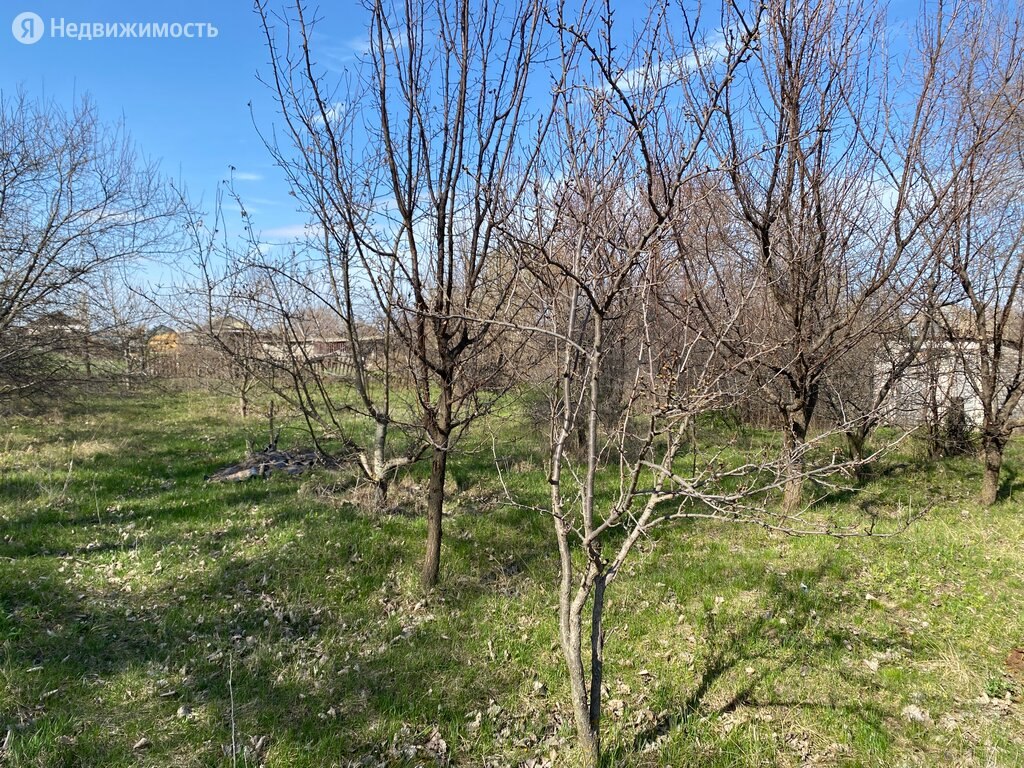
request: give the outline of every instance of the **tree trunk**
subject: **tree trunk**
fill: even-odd
[[[800,462],[794,462],[787,469],[788,475],[784,486],[783,503],[783,509],[788,515],[797,512],[801,506],[801,502],[803,486],[802,467]]]
[[[574,725],[582,752],[583,764],[587,768],[595,768],[599,763],[600,753],[599,742],[591,726],[591,703],[584,669],[582,643],[582,613],[589,590],[586,578],[579,586],[579,591],[574,590],[575,581],[572,555],[569,544],[570,528],[564,519],[556,514],[555,527],[558,543],[560,566],[559,593],[559,639],[569,678]],[[552,484],[552,509],[560,510],[557,461]]]
[[[933,377],[929,380],[927,407],[927,432],[928,454],[930,459],[937,460],[943,456],[944,450],[941,428],[941,416],[939,406],[937,374],[929,374]]]
[[[794,513],[800,509],[804,480],[804,461],[802,450],[806,435],[806,427],[802,424],[798,415],[791,415],[784,434],[784,457],[786,477],[784,485],[783,502],[783,510],[788,514]]]
[[[239,415],[243,418],[247,418],[249,414],[249,395],[250,384],[248,377],[243,375],[243,379],[239,382],[238,397],[238,405]]]
[[[448,454],[447,439],[440,445],[435,444],[433,450],[427,500],[427,543],[421,581],[425,589],[432,589],[437,583],[439,575],[442,532],[442,517],[444,497],[444,487]]]
[[[864,459],[866,439],[865,429],[857,428],[845,433],[848,450],[848,457],[855,462],[860,462]],[[858,474],[860,468],[858,466]]]
[[[387,508],[387,500],[389,483],[386,477],[380,477],[373,482],[373,513],[383,513]]]
[[[124,364],[123,379],[123,387],[126,392],[131,390],[130,350],[126,345],[123,351],[123,360]]]
[[[376,424],[372,458],[372,481],[374,486],[373,509],[374,513],[381,513],[386,510],[389,482],[385,468],[385,455],[388,433],[388,421],[381,417]]]
[[[605,632],[603,628],[603,617],[606,577],[603,573],[598,575],[595,581],[591,615],[591,671],[590,686],[589,731],[591,735],[589,743],[590,754],[596,767],[600,758],[600,725],[602,709],[603,659],[603,649],[605,638]]]
[[[814,411],[817,399],[817,393],[815,384],[808,384],[795,394],[793,401],[784,407],[782,415],[785,421],[784,436],[784,456],[786,476],[784,487],[783,510],[788,514],[795,513],[800,509],[805,476],[805,466],[804,449],[810,421]]]
[[[92,365],[89,333],[85,332],[83,335],[83,353],[85,372],[86,378],[91,378],[92,374]]]
[[[871,428],[865,423],[845,433],[848,450],[848,457],[854,464],[854,474],[860,480],[865,479],[869,474],[869,465],[865,460],[867,437]]]
[[[568,668],[574,723],[582,754],[582,764],[587,768],[597,768],[600,760],[600,745],[598,731],[592,726],[592,690],[588,691],[584,668],[582,648],[581,616],[579,612],[571,603],[571,597],[565,595],[563,599],[569,603],[562,606],[561,641],[564,659]]]
[[[991,506],[996,502],[999,490],[1001,466],[1003,457],[1003,445],[997,440],[986,438],[983,442],[984,471],[980,502],[984,506]]]

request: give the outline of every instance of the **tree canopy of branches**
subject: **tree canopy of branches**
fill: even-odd
[[[879,20],[862,7],[828,3],[778,2],[745,9],[729,4],[720,18],[721,41],[708,37],[706,22],[659,4],[632,45],[616,39],[608,4],[578,19],[556,18],[563,49],[580,55],[565,88],[532,216],[523,221],[522,243],[534,284],[533,328],[550,355],[549,503],[559,551],[559,633],[570,682],[575,726],[587,766],[600,764],[605,592],[617,580],[637,542],[671,521],[693,517],[752,524],[796,534],[865,535],[872,525],[842,529],[808,516],[799,496],[803,480],[851,469],[840,461],[808,466],[806,435],[823,377],[902,307],[922,271],[911,250],[947,188],[936,184],[917,194],[925,169],[919,154],[934,124],[930,109],[941,44],[925,46],[916,114],[904,115],[885,99],[886,70],[875,72],[872,59],[881,43]],[[756,456],[732,465],[713,454],[700,461],[692,437],[697,420],[724,410],[741,397],[770,398],[785,418],[785,451],[781,457]],[[781,511],[771,501],[777,490],[785,491]],[[869,183],[881,178],[886,194]]]
[[[804,446],[825,380],[882,325],[897,316],[928,274],[928,260],[921,253],[925,230],[949,190],[949,180],[931,179],[923,155],[942,124],[943,93],[948,85],[943,76],[950,21],[943,14],[927,15],[920,23],[912,65],[898,73],[887,48],[884,11],[866,3],[809,2],[773,2],[766,4],[756,52],[727,88],[712,137],[731,201],[707,217],[717,229],[707,256],[719,281],[737,280],[755,286],[754,303],[723,343],[757,375],[782,428],[784,450],[793,471],[783,504],[792,512],[801,505]],[[739,293],[712,286],[712,296],[720,304]],[[862,427],[870,417],[866,413],[854,416]]]
[[[552,518],[559,555],[559,634],[570,682],[575,727],[589,765],[600,761],[605,596],[637,544],[658,527],[686,517],[745,523],[793,534],[871,535],[873,526],[817,518],[803,491],[808,477],[835,488],[833,477],[866,461],[864,444],[890,394],[934,332],[933,306],[944,260],[958,276],[961,307],[1006,275],[956,265],[1004,265],[1018,244],[1006,200],[992,198],[993,169],[976,185],[971,169],[989,161],[991,114],[970,130],[992,88],[959,99],[960,37],[977,18],[939,2],[919,19],[904,66],[891,51],[884,11],[862,1],[727,3],[714,21],[669,2],[656,2],[633,40],[620,40],[610,2],[473,4],[467,0],[374,0],[367,5],[369,43],[350,81],[334,81],[316,67],[313,18],[302,1],[279,15],[258,4],[272,64],[267,81],[284,120],[265,140],[310,220],[309,236],[296,252],[266,252],[250,223],[251,241],[222,282],[281,331],[284,354],[266,362],[290,383],[306,421],[343,430],[338,413],[356,413],[373,426],[374,437],[352,447],[366,476],[383,493],[394,470],[430,452],[424,587],[438,581],[447,462],[459,438],[507,387],[509,357],[542,361],[518,381],[548,395],[548,502],[532,507]],[[782,432],[782,454],[697,460],[697,421],[745,399],[768,402]],[[343,403],[312,370],[300,339],[309,320],[334,325],[353,353],[353,388]],[[810,433],[821,400],[832,399],[837,420],[830,428],[850,439],[853,461],[810,455],[825,437]],[[1020,327],[1015,290],[973,314],[985,318],[996,305],[1003,340]],[[383,371],[364,352],[376,336],[386,340]],[[399,451],[388,440],[395,426],[414,437]],[[871,372],[855,388],[837,383],[864,368]]]
[[[743,490],[721,494],[722,471],[714,462],[682,478],[675,470],[687,450],[695,418],[723,407],[730,400],[725,366],[720,366],[715,340],[698,329],[696,306],[684,288],[683,255],[669,235],[671,221],[691,215],[696,181],[705,171],[706,133],[726,84],[749,53],[756,29],[756,14],[725,13],[732,33],[721,52],[708,46],[695,19],[683,18],[684,42],[675,46],[667,19],[656,12],[632,46],[615,46],[608,6],[572,19],[562,7],[556,21],[564,62],[579,58],[561,101],[542,171],[546,181],[535,186],[534,214],[521,222],[521,244],[533,282],[527,288],[534,298],[531,319],[519,323],[532,326],[552,361],[546,368],[549,405],[548,505],[537,509],[553,519],[559,554],[559,635],[570,683],[575,728],[587,766],[600,764],[606,591],[621,573],[636,543],[665,522],[689,516],[736,515],[750,489],[742,481],[753,466],[725,469]],[[597,490],[604,482],[616,485],[609,499]]]
[[[259,7],[271,54],[272,73],[266,80],[277,97],[288,137],[267,142],[310,216],[318,242],[312,243],[324,290],[309,299],[337,314],[355,350],[362,344],[360,322],[376,321],[375,331],[389,340],[388,358],[404,359],[412,393],[409,415],[397,417],[391,402],[392,386],[374,387],[368,371],[357,361],[357,409],[376,424],[376,438],[363,463],[371,480],[381,483],[398,466],[420,454],[388,459],[383,451],[389,427],[398,420],[418,429],[432,457],[427,500],[428,539],[422,581],[433,586],[439,575],[445,482],[449,455],[464,428],[488,409],[503,386],[501,356],[496,349],[506,288],[517,272],[507,264],[514,257],[501,234],[528,185],[550,109],[531,105],[527,97],[535,81],[545,82],[536,64],[545,28],[541,3],[533,0],[497,5],[451,0],[391,3],[380,0],[369,4],[369,42],[352,91],[342,94],[316,70],[311,33],[314,21],[301,1],[287,19]],[[275,21],[289,28],[293,45],[275,36]]]
[[[938,257],[949,290],[937,315],[980,409],[980,429],[984,470],[980,501],[988,506],[997,500],[1004,449],[1014,430],[1021,425],[1017,413],[1024,391],[1024,207],[1020,198],[1024,187],[1024,19],[1019,8],[1001,10],[985,5],[971,9],[959,42],[963,54],[956,70],[958,120],[951,124],[940,168],[956,182],[946,209],[952,225],[943,231]]]
[[[70,353],[79,346],[88,330],[79,310],[82,298],[111,267],[162,250],[172,210],[154,168],[141,161],[121,127],[102,124],[89,100],[82,100],[68,111],[53,103],[34,101],[20,94],[0,94],[0,400],[27,397],[50,391],[82,374],[72,366]]]

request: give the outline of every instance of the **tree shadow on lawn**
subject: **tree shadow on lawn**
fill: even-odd
[[[253,752],[259,740],[280,764],[317,766],[372,754],[396,762],[430,759],[426,746],[436,726],[453,749],[487,750],[489,723],[478,734],[467,731],[467,714],[487,709],[494,699],[518,697],[526,664],[494,659],[487,634],[511,628],[479,625],[483,620],[511,622],[518,607],[507,599],[529,589],[529,580],[550,585],[557,569],[549,516],[510,507],[460,512],[447,519],[442,587],[426,600],[414,585],[425,529],[422,519],[372,517],[347,506],[336,509],[282,501],[297,488],[292,482],[271,480],[212,490],[183,510],[168,503],[177,491],[158,491],[136,503],[120,523],[155,517],[165,524],[136,546],[154,558],[201,520],[216,526],[232,522],[225,531],[199,531],[194,541],[197,555],[211,561],[206,569],[181,561],[155,580],[155,586],[131,591],[97,572],[113,563],[85,561],[92,585],[77,586],[54,550],[73,558],[90,558],[90,552],[53,545],[68,520],[56,514],[39,520],[32,546],[0,566],[1,671],[16,707],[1,713],[0,726],[18,725],[12,750],[41,764],[133,764],[139,756],[131,748],[142,735],[149,739],[148,759],[176,765],[231,764],[231,740]],[[680,694],[671,714],[615,753],[624,758],[707,709],[708,694],[740,660],[759,659],[777,671],[794,659],[777,660],[763,646],[769,619],[756,616],[724,634],[711,635],[697,688]],[[812,602],[791,584],[774,578],[768,590],[775,615],[793,611],[791,625],[778,641],[812,657],[844,642],[838,635],[819,649],[800,636],[815,609],[821,615],[843,609],[837,602]],[[295,530],[294,540],[250,541],[243,507],[270,494],[277,500],[266,513],[274,530]],[[114,536],[110,517],[94,522],[104,557],[125,546]],[[740,687],[717,712],[749,704],[759,677]],[[707,568],[693,589],[709,595],[721,573]],[[789,574],[811,585],[826,575],[821,569]],[[78,527],[94,526],[84,507],[69,517]],[[542,586],[533,592],[543,605],[553,594]],[[523,653],[546,651],[555,634]]]
[[[404,545],[384,533],[363,547],[365,563],[350,565],[348,549],[326,551],[318,540],[255,555],[220,557],[208,571],[135,593],[114,590],[80,598],[42,563],[9,566],[0,593],[8,625],[19,628],[4,644],[2,670],[20,707],[0,724],[17,726],[13,748],[18,755],[30,754],[20,743],[45,730],[37,755],[46,764],[71,764],[102,753],[104,764],[131,764],[137,738],[150,738],[149,758],[179,765],[230,764],[231,733],[255,764],[257,743],[284,764],[314,766],[371,755],[398,765],[406,758],[430,762],[429,742],[435,726],[453,750],[472,750],[482,735],[467,732],[467,715],[523,687],[521,666],[487,659],[486,636],[468,638],[478,617],[471,611],[478,599],[493,598],[494,583],[449,590],[420,606],[391,579]],[[789,706],[754,694],[766,674],[775,674],[802,657],[813,659],[844,643],[844,634],[830,635],[816,644],[803,636],[815,610],[820,617],[843,609],[838,600],[809,599],[803,590],[775,578],[770,582],[770,611],[791,620],[773,642],[788,649],[783,658],[763,641],[776,626],[765,613],[718,633],[709,626],[706,653],[695,688],[681,693],[670,715],[612,751],[613,763],[639,753],[662,735],[709,711],[709,694],[740,662],[758,661],[763,668],[710,709],[720,714],[742,706]],[[882,715],[869,704],[849,704],[848,714],[871,724]],[[813,585],[824,576],[824,568],[790,573],[790,580]],[[351,520],[353,533],[365,534],[373,522]],[[137,689],[133,698],[118,693],[125,687]],[[832,706],[824,703],[799,702],[800,707]],[[177,717],[180,706],[195,714]]]
[[[998,499],[1002,501],[1014,499],[1015,494],[1024,491],[1024,481],[1018,481],[1018,473],[1015,467],[1004,464],[1003,469],[1003,478],[1000,483],[998,494]]]
[[[767,682],[795,666],[830,665],[830,658],[852,641],[870,647],[885,648],[892,645],[891,639],[831,629],[818,639],[811,639],[809,630],[815,622],[841,614],[845,608],[838,597],[809,596],[809,592],[828,577],[831,566],[825,561],[816,567],[790,571],[787,580],[772,576],[768,581],[769,609],[726,629],[717,629],[714,615],[706,611],[704,619],[704,657],[698,668],[696,683],[689,692],[668,705],[668,713],[635,734],[632,740],[621,745],[609,755],[608,765],[613,765],[646,751],[674,732],[680,732],[685,742],[688,730],[699,727],[707,715],[720,716],[740,708],[755,709],[801,708],[843,712],[846,717],[874,730],[884,730],[884,721],[897,715],[869,701],[838,703],[826,696],[819,701],[787,701],[778,697]],[[742,665],[753,665],[758,671],[743,675],[738,681],[727,679]],[[775,617],[787,617],[786,626],[781,629]],[[864,685],[870,688],[876,682],[865,678]]]
[[[291,766],[335,763],[339,754],[355,757],[390,750],[388,739],[408,722],[407,748],[428,742],[432,725],[439,724],[450,741],[463,730],[467,710],[486,708],[496,693],[514,687],[514,674],[500,664],[488,664],[479,647],[456,641],[473,628],[473,617],[459,615],[495,586],[482,579],[442,589],[439,597],[417,607],[414,593],[393,581],[395,571],[405,571],[410,544],[394,531],[374,529],[375,521],[352,510],[329,510],[335,527],[322,535],[355,540],[339,548],[326,546],[313,518],[305,536],[288,545],[274,544],[262,552],[240,546],[245,529],[237,524],[215,542],[219,555],[205,572],[182,563],[156,586],[126,592],[124,583],[95,584],[100,569],[113,569],[112,554],[132,555],[114,542],[85,553],[63,552],[63,558],[43,554],[42,545],[0,565],[4,631],[2,670],[19,707],[0,716],[0,726],[15,727],[11,753],[50,765],[95,761],[102,750],[102,764],[132,763],[135,741],[145,735],[151,742],[144,754],[171,764],[231,764],[223,752],[234,727],[241,743],[251,748],[260,735]],[[451,536],[460,557],[479,572],[514,555],[523,561],[521,529],[508,519],[491,530],[509,529],[489,541],[492,553]],[[174,539],[171,531],[141,541],[139,548],[154,557]],[[76,586],[67,567],[71,561],[85,567],[88,585]],[[40,543],[57,519],[37,523]],[[177,717],[178,707],[185,707],[196,716]],[[135,696],[121,695],[124,687],[136,689]]]
[[[36,565],[25,569],[22,582],[9,569],[0,591],[5,618],[0,623],[4,636],[0,664],[9,699],[0,719],[0,729],[14,728],[10,754],[48,765],[63,764],[69,757],[93,755],[101,736],[92,726],[104,725],[108,763],[131,762],[133,744],[144,735],[153,745],[145,750],[150,759],[162,756],[175,765],[181,755],[200,749],[193,764],[228,763],[220,747],[230,744],[234,728],[246,744],[248,735],[270,734],[284,743],[313,744],[326,740],[335,750],[340,746],[324,729],[323,715],[346,698],[351,686],[319,683],[334,676],[329,669],[323,676],[313,671],[321,655],[322,611],[251,589],[244,597],[235,582],[229,593],[217,595],[232,580],[215,571],[208,579],[192,580],[186,589],[149,591],[131,596],[115,590],[105,594],[75,595]],[[190,732],[176,733],[179,706],[199,715]],[[371,687],[377,662],[366,663]],[[227,599],[245,600],[237,614]]]
[[[194,531],[224,523],[239,515],[236,510],[258,504],[282,506],[285,499],[294,496],[295,487],[285,483],[261,482],[230,487],[189,489],[186,497],[181,499],[181,490],[154,488],[148,491],[118,496],[123,502],[107,505],[108,495],[102,502],[75,492],[80,498],[22,513],[14,518],[0,521],[0,557],[13,558],[54,557],[85,557],[97,554],[139,549],[144,538],[147,549],[159,549],[162,545],[177,543]]]

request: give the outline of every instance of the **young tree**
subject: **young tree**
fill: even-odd
[[[425,588],[433,587],[439,576],[445,484],[450,453],[466,426],[494,403],[493,389],[502,389],[501,366],[475,365],[480,359],[501,360],[494,352],[498,340],[505,287],[517,271],[502,266],[512,255],[503,238],[503,225],[514,213],[528,184],[548,118],[547,75],[536,66],[542,48],[543,7],[539,0],[520,0],[499,6],[460,0],[414,0],[400,4],[377,0],[369,4],[369,38],[365,57],[358,67],[361,88],[338,103],[334,88],[316,72],[311,36],[312,20],[301,1],[290,18],[270,17],[264,4],[259,6],[271,53],[272,75],[268,80],[287,122],[291,147],[271,145],[324,238],[325,253],[335,259],[341,315],[355,319],[347,303],[356,290],[365,291],[395,342],[394,351],[406,358],[413,389],[415,418],[429,445],[431,464],[427,498],[428,544],[421,577]],[[393,416],[364,397],[363,406],[382,429]],[[293,50],[275,38],[274,21],[286,25],[297,43]],[[527,98],[536,84],[540,95],[538,108]]]
[[[414,407],[405,396],[408,385],[408,349],[398,332],[392,310],[400,306],[399,260],[389,257],[398,236],[381,214],[390,204],[378,194],[373,176],[381,171],[378,151],[360,143],[368,141],[357,105],[370,101],[373,88],[368,61],[360,63],[360,78],[355,82],[332,83],[317,67],[311,37],[317,22],[301,2],[294,5],[294,16],[271,13],[266,3],[257,6],[270,55],[270,71],[265,80],[280,110],[284,132],[263,135],[265,146],[287,178],[293,194],[310,220],[306,234],[289,250],[268,248],[250,229],[250,243],[241,268],[258,274],[268,289],[260,298],[284,341],[275,365],[282,374],[279,393],[306,416],[309,425],[343,437],[365,479],[373,486],[375,508],[384,509],[390,483],[398,470],[420,460],[429,447],[421,424],[413,423]],[[299,315],[320,318],[318,332],[331,325],[345,342],[351,392],[337,390],[310,358]],[[372,438],[362,440],[341,422],[355,414],[372,425]],[[295,38],[277,35],[277,24],[298,30]]]
[[[237,249],[230,243],[224,216],[222,190],[218,190],[215,204],[208,217],[204,217],[187,202],[184,193],[178,192],[183,212],[181,217],[188,256],[180,260],[179,272],[182,276],[175,285],[160,290],[157,299],[161,312],[175,319],[182,327],[185,342],[183,346],[184,368],[194,379],[208,383],[237,398],[238,412],[243,418],[249,416],[251,395],[258,382],[273,384],[273,370],[266,367],[258,330],[269,325],[274,318],[263,308],[265,288],[237,265]]]
[[[744,508],[749,488],[740,481],[738,492],[723,492],[718,484],[724,474],[738,480],[753,467],[722,469],[713,463],[684,478],[676,472],[695,418],[722,406],[730,398],[723,369],[716,365],[715,340],[692,329],[693,302],[685,294],[667,302],[682,257],[667,236],[668,221],[688,214],[687,201],[704,157],[704,136],[724,87],[754,40],[753,20],[730,14],[730,37],[717,49],[703,40],[696,19],[682,19],[686,43],[673,50],[665,15],[653,15],[636,45],[623,50],[614,36],[611,8],[569,20],[563,7],[555,21],[566,63],[575,51],[584,51],[583,63],[571,70],[539,180],[531,191],[532,211],[519,222],[519,238],[533,282],[525,288],[536,296],[532,320],[521,314],[516,322],[533,331],[551,356],[548,479],[551,499],[543,511],[553,519],[559,554],[559,636],[570,684],[574,722],[586,766],[600,763],[606,591],[615,582],[637,542],[663,523],[688,516],[733,518]],[[617,493],[603,501],[598,486],[617,477]]]
[[[111,266],[161,251],[174,206],[168,201],[155,168],[141,160],[121,127],[102,124],[92,103],[83,98],[68,111],[54,103],[33,101],[24,94],[0,94],[0,401],[53,389],[75,375],[70,363],[68,343],[84,331],[69,319],[78,316],[78,299]]]
[[[189,273],[162,298],[163,309],[188,330],[184,351],[185,365],[194,375],[208,377],[238,397],[240,415],[248,415],[253,394],[262,391],[276,401],[290,408],[301,418],[316,453],[325,464],[349,463],[358,468],[373,487],[375,509],[385,509],[389,482],[398,469],[418,460],[427,448],[417,429],[393,415],[396,386],[402,383],[397,351],[386,321],[375,322],[366,305],[357,301],[359,286],[349,280],[350,260],[333,249],[337,241],[323,238],[324,229],[310,228],[318,234],[283,245],[265,242],[229,180],[221,189],[208,217],[191,210],[183,218],[190,247]],[[232,237],[225,213],[225,196],[239,206],[243,231]],[[371,420],[376,430],[369,440],[362,433],[362,424],[352,424],[353,414]],[[395,427],[405,433],[403,442],[390,439]],[[271,443],[276,441],[276,431],[270,428]]]
[[[765,395],[781,376],[778,361],[793,361],[792,333],[777,318],[777,304],[763,262],[746,254],[751,224],[741,205],[723,205],[722,189],[755,191],[740,133],[765,129],[753,92],[743,99],[735,83],[755,81],[773,59],[805,9],[781,1],[744,9],[732,4],[722,13],[720,40],[707,36],[707,20],[678,15],[667,4],[657,6],[633,46],[616,39],[610,6],[577,20],[555,19],[565,49],[575,45],[587,55],[568,81],[529,216],[519,223],[536,301],[530,328],[557,362],[551,374],[547,505],[538,508],[553,519],[559,555],[559,636],[569,678],[575,727],[586,765],[600,764],[606,597],[638,542],[662,526],[688,517],[753,524],[794,534],[866,535],[873,526],[840,528],[791,503],[778,510],[770,495],[814,475],[823,482],[851,465],[835,460],[814,466],[803,461],[807,434],[781,458],[761,456],[735,464],[691,453],[693,428],[700,417],[727,409],[740,399]],[[915,273],[901,274],[906,249],[930,211],[917,211],[909,187],[920,175],[916,160],[892,164],[897,116],[891,115],[885,129],[862,140],[861,164],[846,165],[843,149],[817,147],[820,166],[806,165],[804,140],[815,124],[782,127],[773,152],[792,156],[791,174],[816,180],[819,205],[856,193],[836,240],[800,248],[796,261],[816,270],[800,280],[820,280],[820,289],[804,286],[820,302],[811,311],[823,337],[816,343],[845,351],[872,326],[866,316],[889,291],[914,284]],[[771,228],[780,209],[792,214],[781,236],[788,246],[815,231],[814,194],[794,178],[790,194],[767,214]],[[877,213],[882,204],[861,172],[874,168],[894,183],[888,218],[856,225],[854,213]],[[843,58],[810,52],[838,16],[813,15],[800,51],[816,59],[819,76]],[[851,19],[831,53],[858,51]],[[908,118],[903,135],[922,141],[927,115]],[[858,113],[852,84],[833,109]],[[843,267],[837,283],[825,284],[827,254]],[[856,311],[839,313],[851,291]],[[803,86],[777,101],[789,106]],[[796,205],[808,206],[804,220],[793,211]],[[583,432],[582,447],[573,451],[574,436]],[[840,259],[852,243],[861,251]],[[791,73],[790,89],[805,80]]]

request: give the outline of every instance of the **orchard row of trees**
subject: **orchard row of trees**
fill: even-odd
[[[121,134],[100,129],[87,105],[72,115],[9,98],[0,111],[0,346],[5,394],[50,379],[49,364],[66,358],[28,329],[34,317],[76,300],[111,267],[185,239],[193,268],[187,284],[157,302],[204,328],[245,388],[258,381],[300,412],[319,450],[353,460],[384,504],[394,473],[420,460],[430,460],[423,584],[430,589],[440,577],[445,476],[462,434],[514,389],[542,399],[549,499],[536,508],[552,520],[559,553],[560,640],[571,684],[577,734],[590,762],[599,761],[605,596],[637,544],[658,527],[687,517],[750,523],[785,532],[863,535],[872,528],[817,521],[808,479],[827,489],[872,459],[868,441],[907,380],[941,379],[953,356],[978,404],[985,505],[997,498],[1002,459],[1024,390],[1024,263],[1019,248],[1024,232],[1024,86],[1019,9],[969,2],[928,2],[903,36],[872,2],[728,2],[710,12],[659,0],[630,32],[602,2],[427,0],[369,1],[366,53],[346,79],[318,66],[314,17],[302,1],[281,11],[256,3],[271,63],[263,76],[280,113],[263,138],[308,220],[308,238],[292,248],[268,247],[242,205],[245,235],[229,239],[220,212],[204,218],[158,187]],[[700,456],[693,439],[697,420],[738,408],[769,414],[781,436],[778,455]],[[311,321],[345,341],[350,383],[341,387],[309,359]],[[228,315],[252,329],[273,329],[274,343],[229,343],[220,331]],[[846,437],[848,457],[818,449],[837,433]]]
[[[549,502],[536,508],[552,519],[560,556],[560,631],[580,741],[593,763],[600,753],[605,597],[639,540],[673,520],[698,517],[752,523],[792,533],[863,534],[814,520],[807,478],[826,487],[872,458],[865,445],[911,369],[955,355],[979,406],[985,505],[996,501],[1002,457],[1023,391],[1021,213],[1024,79],[1019,11],[975,3],[927,3],[905,36],[893,35],[884,10],[865,2],[729,2],[710,14],[663,0],[628,34],[608,4],[519,0],[482,4],[461,0],[369,2],[368,50],[347,80],[318,68],[314,17],[302,2],[279,12],[257,3],[270,57],[266,80],[281,118],[264,140],[309,220],[309,240],[288,251],[266,248],[248,219],[246,244],[219,251],[208,228],[194,228],[201,297],[211,306],[245,307],[250,317],[286,330],[311,309],[333,320],[348,340],[354,366],[352,389],[335,388],[300,356],[255,355],[249,367],[303,414],[320,446],[339,440],[383,499],[396,470],[429,455],[428,540],[421,580],[428,589],[439,579],[446,471],[461,434],[514,387],[545,397]],[[753,402],[773,416],[781,436],[781,455],[699,459],[691,438],[697,418]],[[851,455],[821,458],[815,448],[834,432],[845,433]],[[355,415],[374,427],[360,432],[347,427]]]

